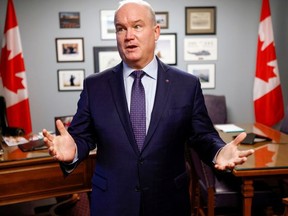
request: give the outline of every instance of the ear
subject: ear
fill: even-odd
[[[158,23],[156,26],[155,24],[154,30],[155,38],[155,42],[159,39],[160,33],[160,26]]]

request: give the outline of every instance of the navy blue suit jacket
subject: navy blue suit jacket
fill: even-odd
[[[100,73],[94,74],[86,78],[84,82],[84,88],[78,103],[78,109],[68,130],[75,140],[78,148],[79,163],[87,157],[90,150],[97,146],[96,166],[92,181],[91,214],[97,216],[138,216],[141,208],[144,216],[166,216],[187,215],[189,210],[188,179],[186,172],[184,153],[184,146],[189,138],[192,146],[206,162],[211,163],[216,153],[224,144],[215,130],[207,113],[199,81],[195,76],[167,65],[158,60],[158,77],[156,95],[150,123],[142,152],[138,150],[131,126],[123,81],[122,64]]]

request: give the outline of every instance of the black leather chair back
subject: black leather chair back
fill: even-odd
[[[23,136],[25,133],[24,129],[23,129],[19,127],[9,127],[7,119],[6,110],[6,102],[4,97],[2,96],[0,96],[0,133],[5,136]]]
[[[226,99],[224,95],[218,95],[204,94],[204,98],[206,107],[208,112],[208,114],[211,119],[213,124],[223,124],[227,123],[227,110]]]
[[[287,106],[285,115],[284,119],[283,119],[280,127],[280,131],[284,133],[288,134],[288,106]]]
[[[0,96],[0,133],[1,133],[6,130],[7,126],[8,126],[7,122],[6,113],[6,105],[5,98],[2,96]]]

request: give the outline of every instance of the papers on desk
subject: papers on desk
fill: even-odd
[[[228,133],[237,132],[242,132],[246,131],[242,128],[237,126],[238,125],[232,124],[217,124],[215,125],[214,125],[216,129],[220,130],[221,131]]]
[[[22,144],[30,142],[25,138],[21,136],[4,136],[3,139],[8,146],[16,146]]]
[[[45,149],[49,148],[45,145],[43,138],[43,136],[42,132],[38,134],[33,134],[28,137],[28,138],[21,136],[6,136],[2,137],[4,142],[10,147],[15,146],[17,146],[24,152],[39,150]],[[49,132],[52,134],[55,134],[51,132]]]

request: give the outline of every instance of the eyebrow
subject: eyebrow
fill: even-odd
[[[131,21],[133,24],[141,22],[142,23],[146,23],[141,19],[137,19],[139,20]],[[115,25],[124,25],[120,22],[117,22],[116,20]],[[130,23],[130,22],[129,21],[129,23]]]

